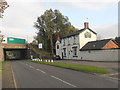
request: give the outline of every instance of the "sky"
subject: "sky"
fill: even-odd
[[[89,24],[89,28],[96,32],[98,37],[99,38],[103,39],[112,38],[116,38],[114,37],[118,36],[118,0],[5,0],[8,2],[9,6],[5,11],[2,19],[0,19],[0,29],[5,37],[14,37],[26,39],[29,42],[31,42],[36,34],[37,30],[34,26],[34,22],[36,22],[37,18],[38,17],[42,15],[46,10],[51,9],[55,10],[56,9],[60,11],[63,15],[68,17],[72,25],[80,30],[80,29],[84,28],[84,22],[88,22]]]

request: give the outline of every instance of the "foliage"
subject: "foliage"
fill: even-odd
[[[109,71],[101,67],[94,66],[82,65],[71,64],[65,63],[49,62],[39,61],[37,61],[27,60],[30,61],[35,62],[43,64],[54,65],[52,66],[57,66],[70,69],[75,70],[87,72],[92,73],[111,73]]]
[[[34,27],[38,30],[36,38],[35,38],[38,42],[39,43],[43,43],[43,49],[47,51],[50,50],[51,50],[52,54],[54,54],[55,44],[55,43],[59,34],[60,38],[61,37],[74,31],[79,30],[77,29],[72,25],[71,24],[67,16],[63,16],[62,13],[59,12],[59,10],[54,10],[54,12],[51,8],[50,10],[47,10],[44,12],[45,13],[36,19],[38,20],[34,23]]]
[[[38,46],[39,45],[33,44],[31,43],[29,46],[31,49],[32,50],[38,55],[41,55],[42,58],[46,59],[51,58],[50,53],[51,52],[47,52],[39,49]],[[43,54],[41,54],[41,53],[42,53]]]

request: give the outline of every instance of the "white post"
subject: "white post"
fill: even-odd
[[[50,62],[50,60],[47,61]]]
[[[50,61],[53,62],[53,60]]]

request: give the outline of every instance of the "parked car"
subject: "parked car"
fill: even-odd
[[[61,59],[59,55],[56,55],[55,58],[55,60],[60,60]]]

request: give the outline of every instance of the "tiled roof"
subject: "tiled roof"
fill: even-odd
[[[69,34],[62,37],[60,38],[66,38],[72,36],[77,35],[87,29],[94,33],[94,34],[98,34],[97,33],[88,28],[84,28],[84,29],[79,30],[75,32],[73,32]]]
[[[103,39],[105,40],[101,40],[93,41],[89,42],[80,49],[82,50],[97,50],[101,49],[111,40],[113,39]]]

